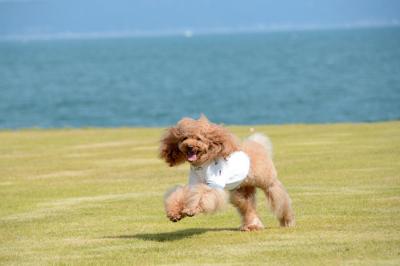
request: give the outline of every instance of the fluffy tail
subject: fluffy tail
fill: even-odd
[[[254,133],[245,140],[252,141],[253,141],[263,146],[265,149],[269,157],[272,158],[273,154],[273,148],[271,140],[265,135],[261,133]]]

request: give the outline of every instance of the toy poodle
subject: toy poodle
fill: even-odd
[[[241,143],[224,127],[210,122],[203,114],[198,120],[183,118],[174,126],[168,129],[162,138],[160,148],[160,157],[166,161],[170,166],[176,166],[187,161],[190,165],[190,169],[188,185],[175,187],[166,193],[164,200],[167,217],[173,222],[202,213],[212,213],[222,208],[227,200],[227,191],[231,203],[236,207],[242,219],[241,231],[251,231],[260,230],[264,227],[256,211],[256,188],[260,188],[265,193],[268,204],[282,226],[295,226],[294,214],[291,205],[291,200],[283,185],[277,178],[277,172],[272,161],[272,145],[267,137],[258,133],[253,134]]]

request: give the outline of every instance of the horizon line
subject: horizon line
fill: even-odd
[[[400,21],[396,20],[393,20],[389,22],[379,22],[363,21],[351,23],[333,24],[322,25],[314,24],[301,25],[287,24],[267,25],[261,24],[254,26],[222,27],[212,28],[198,28],[184,27],[176,29],[154,30],[132,30],[110,31],[78,32],[71,32],[67,31],[52,33],[16,34],[0,35],[0,41],[27,41],[66,40],[101,39],[131,38],[152,37],[180,37],[178,36],[189,38],[197,36],[216,35],[242,34],[251,33],[262,33],[310,31],[327,30],[342,30],[378,28],[400,27]]]

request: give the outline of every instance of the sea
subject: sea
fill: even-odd
[[[123,127],[162,127],[174,124],[183,117],[197,118],[203,113],[212,121],[229,125],[364,122],[400,120],[400,27],[382,28],[339,29],[196,35],[105,38],[17,39],[0,41],[0,129],[40,128]]]

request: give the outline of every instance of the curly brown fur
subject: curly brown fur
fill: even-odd
[[[255,198],[256,188],[262,189],[266,195],[270,208],[279,221],[281,226],[295,226],[294,214],[291,205],[291,199],[282,184],[277,178],[277,173],[271,158],[271,154],[268,139],[260,135],[250,137],[240,145],[237,139],[224,127],[209,122],[203,115],[199,120],[184,118],[178,122],[176,126],[169,128],[161,140],[160,155],[171,167],[188,161],[192,166],[200,166],[220,157],[226,158],[235,151],[244,151],[250,158],[250,170],[245,180],[235,189],[230,192],[230,201],[237,209],[242,218],[242,225],[240,229],[244,231],[260,230],[264,227],[256,211],[256,203]],[[221,209],[225,201],[225,191],[212,188],[202,183],[191,186],[177,187],[167,193],[164,202],[167,216],[170,220],[175,222],[187,216],[191,216],[201,213],[211,213]]]
[[[239,146],[238,142],[234,136],[224,128],[218,125],[211,123],[203,116],[198,120],[194,120],[189,118],[185,118],[179,121],[176,126],[168,129],[167,130],[161,141],[160,152],[160,157],[164,159],[170,166],[175,166],[179,164],[184,163],[187,159],[189,152],[195,153],[197,157],[196,161],[190,163],[194,165],[201,165],[217,157],[221,156],[225,158],[235,151],[239,151]]]

